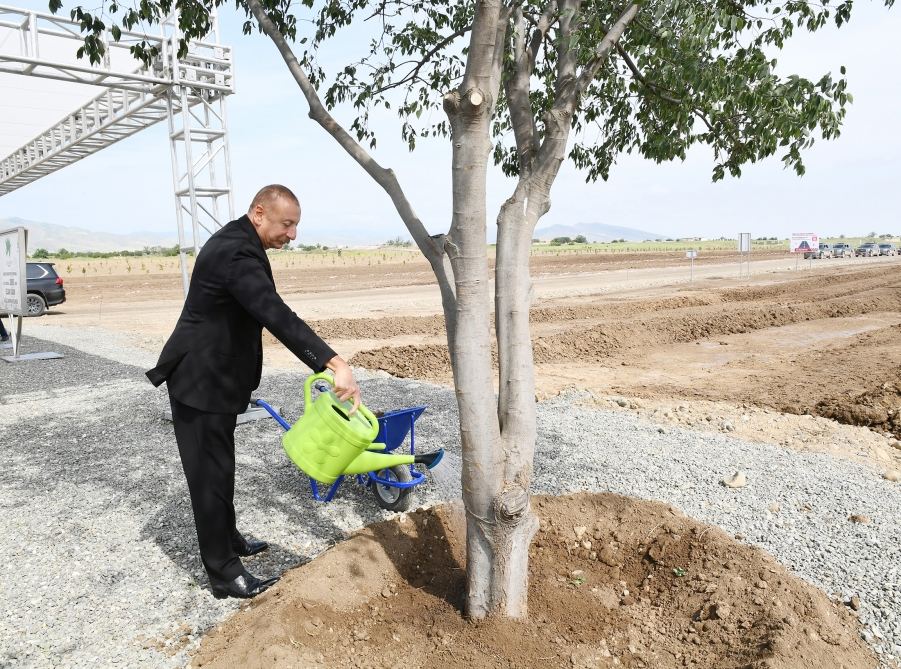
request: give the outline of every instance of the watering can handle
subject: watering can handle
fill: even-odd
[[[317,381],[324,381],[334,389],[334,380],[332,376],[324,372],[320,372],[307,377],[304,386],[304,391],[305,413],[312,404],[312,386]],[[361,403],[357,410],[373,428],[377,429],[379,425],[377,417],[371,413],[371,411]]]

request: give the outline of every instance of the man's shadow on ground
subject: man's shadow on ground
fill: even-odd
[[[270,544],[269,549],[253,557],[241,559],[252,574],[269,576],[282,573],[285,569],[302,564],[313,558],[322,544],[331,545],[346,537],[347,531],[334,522],[324,503],[313,500],[307,478],[287,464],[272,466],[267,462],[259,462],[249,466],[245,463],[238,463],[235,504],[239,531],[255,538],[265,540]],[[192,509],[186,482],[182,479],[176,484],[175,491],[167,492],[156,511],[146,520],[141,529],[140,538],[153,541],[175,565],[202,586],[208,580],[200,558]],[[253,514],[274,515],[281,518],[279,524],[295,528],[312,540],[312,553],[301,552],[275,542],[242,522],[242,518]],[[345,504],[349,503],[363,525],[381,519],[371,495],[349,491],[357,486],[348,481],[339,492]],[[162,482],[158,489],[164,489],[166,485]]]

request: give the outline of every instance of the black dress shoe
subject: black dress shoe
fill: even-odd
[[[274,577],[263,580],[259,579],[245,570],[244,573],[230,581],[222,581],[216,578],[210,577],[210,583],[213,595],[218,599],[223,599],[228,597],[245,598],[251,598],[262,593],[279,580],[279,577]]]
[[[242,557],[246,557],[254,555],[264,551],[270,546],[267,542],[251,539],[249,540],[243,537],[239,537],[241,538],[233,540],[233,548],[238,556]]]
[[[431,453],[418,453],[414,455],[414,462],[420,464],[424,464],[428,469],[432,469],[440,463],[444,455],[444,449],[439,449],[438,451]]]

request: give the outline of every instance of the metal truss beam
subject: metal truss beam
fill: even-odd
[[[22,74],[77,83],[148,92],[160,86],[187,84],[192,87],[218,91],[226,94],[234,91],[231,52],[230,47],[201,41],[191,43],[188,55],[181,60],[176,57],[177,43],[172,34],[151,35],[123,30],[118,43],[107,33],[104,43],[106,50],[101,63],[95,66],[83,61],[52,55],[62,44],[66,45],[65,54],[74,54],[83,41],[78,22],[53,15],[0,5],[0,34],[16,38],[3,40],[5,45],[0,52],[0,73]],[[135,67],[136,60],[130,55],[130,47],[141,43],[157,48],[159,55],[150,67]]]
[[[109,89],[69,115],[0,162],[0,195],[8,193],[94,153],[166,118],[168,111],[164,97],[151,93]]]
[[[161,36],[124,31],[118,43],[108,37],[106,54],[101,64],[91,67],[62,59],[41,59],[41,53],[54,49],[73,54],[82,40],[77,22],[55,16],[0,5],[0,31],[14,32],[15,40],[6,39],[0,54],[0,72],[11,73],[102,86],[108,89],[0,161],[0,195],[6,194],[83,158],[166,118],[168,111],[166,97],[173,88],[187,91],[182,102],[192,106],[233,92],[231,49],[214,43],[192,42],[188,55],[182,59],[176,58],[177,26],[171,21],[164,22]],[[127,48],[142,41],[158,47],[160,55],[151,68],[137,67]]]

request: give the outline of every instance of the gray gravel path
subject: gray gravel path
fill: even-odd
[[[167,397],[144,380],[142,369],[60,345],[27,338],[25,350],[56,350],[67,354],[62,360],[0,366],[0,460],[2,467],[0,526],[0,666],[45,667],[181,667],[204,631],[239,607],[235,601],[216,601],[209,593],[197,553],[190,506],[170,425],[162,417]],[[536,458],[536,492],[606,490],[669,502],[694,517],[720,526],[769,551],[790,568],[830,594],[860,596],[867,639],[884,658],[901,661],[901,485],[882,480],[878,471],[842,460],[741,441],[721,435],[658,427],[628,415],[579,406],[582,395],[571,393],[539,405],[539,446]],[[304,562],[360,526],[384,518],[367,492],[350,483],[329,506],[312,502],[307,482],[282,454],[276,423],[266,420],[237,428],[237,506],[240,529],[271,542],[273,549],[246,562],[251,571],[266,576]],[[417,441],[423,446],[448,448],[448,457],[431,482],[417,491],[418,502],[433,503],[459,496],[459,448],[453,392],[421,383],[362,372],[365,401],[378,410],[425,403],[430,408],[417,423]],[[257,395],[280,405],[292,420],[300,410],[300,375],[267,375]],[[729,490],[718,482],[737,468],[747,472],[748,486]],[[868,526],[847,521],[850,514],[865,514],[873,520]],[[767,509],[774,501],[782,507],[774,514]]]

